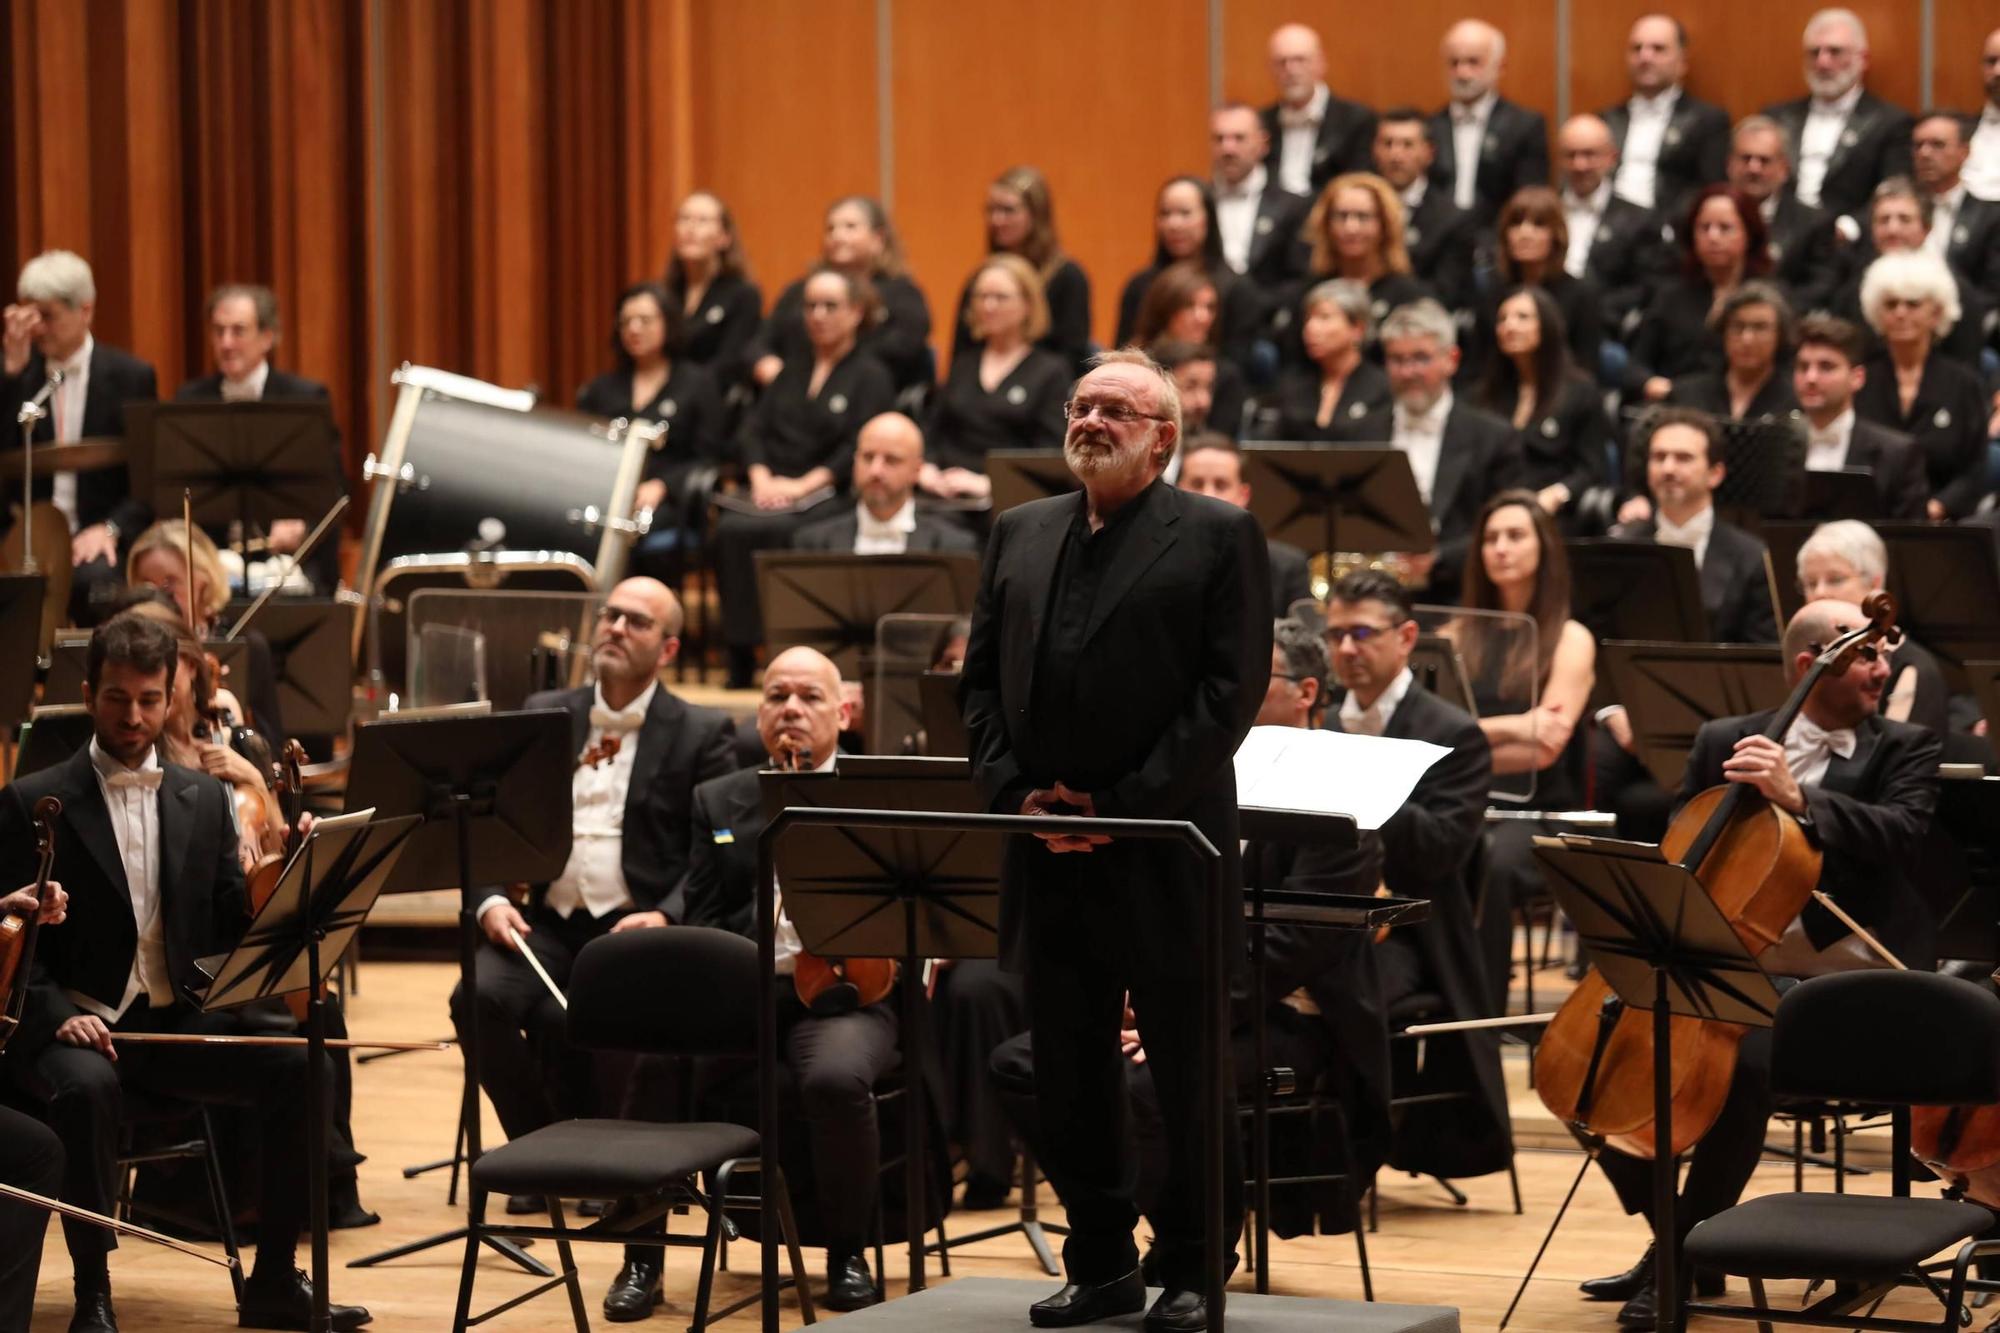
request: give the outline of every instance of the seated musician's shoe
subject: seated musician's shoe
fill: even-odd
[[[109,1288],[77,1289],[75,1310],[69,1326],[69,1333],[118,1333],[118,1326]]]
[[[601,1218],[611,1211],[614,1205],[613,1201],[606,1200],[584,1199],[577,1202],[575,1212],[580,1217]]]
[[[850,1312],[877,1304],[878,1294],[864,1257],[859,1254],[838,1254],[828,1251],[827,1290],[824,1302],[828,1308],[841,1312]]]
[[[1136,1313],[1146,1306],[1146,1288],[1137,1268],[1110,1283],[1096,1284],[1069,1283],[1049,1297],[1032,1304],[1029,1311],[1031,1324],[1037,1327],[1068,1327],[1081,1325],[1112,1317]]]
[[[1198,1333],[1207,1327],[1205,1294],[1191,1289],[1169,1287],[1164,1290],[1146,1313],[1144,1327],[1148,1333]]]
[[[967,1211],[982,1211],[996,1209],[1004,1206],[1011,1192],[1011,1182],[979,1174],[973,1174],[966,1180],[961,1207]]]
[[[299,1269],[288,1269],[280,1276],[268,1277],[261,1268],[246,1279],[239,1308],[239,1327],[259,1329],[306,1330],[311,1328],[313,1289],[309,1276]],[[341,1333],[369,1324],[372,1317],[366,1307],[329,1304],[331,1328]]]
[[[604,1314],[611,1322],[632,1322],[649,1318],[654,1307],[663,1303],[661,1263],[628,1261],[622,1266],[607,1292],[603,1304]]]
[[[1650,1244],[1638,1261],[1626,1271],[1615,1275],[1589,1279],[1579,1284],[1579,1289],[1588,1299],[1600,1301],[1626,1301],[1632,1299],[1652,1279],[1655,1262],[1655,1248]]]
[[[358,1196],[358,1182],[353,1176],[330,1183],[328,1205],[329,1227],[334,1230],[359,1228],[379,1224],[380,1215],[361,1206]]]
[[[1621,1329],[1639,1331],[1654,1330],[1658,1324],[1656,1286],[1650,1274],[1638,1289],[1620,1308],[1616,1317],[1617,1326]]]
[[[539,1214],[546,1211],[546,1203],[544,1197],[537,1195],[517,1195],[508,1196],[505,1203],[505,1214],[512,1216]]]

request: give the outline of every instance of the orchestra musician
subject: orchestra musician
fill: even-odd
[[[1064,453],[1084,492],[1019,505],[996,518],[978,593],[960,693],[977,785],[995,813],[1189,819],[1223,852],[1226,879],[1239,874],[1234,754],[1262,703],[1271,665],[1268,561],[1262,534],[1248,512],[1165,485],[1160,476],[1182,433],[1173,379],[1141,352],[1106,352],[1072,390]],[[1205,1093],[1198,977],[1204,936],[1202,876],[1180,849],[1163,842],[1110,842],[1101,836],[1053,834],[1011,840],[1002,859],[1001,961],[1027,975],[1038,1103],[1049,1140],[1048,1175],[1068,1204],[1067,1285],[1029,1311],[1036,1326],[1069,1326],[1138,1311],[1147,1301],[1132,1230],[1137,1218],[1126,1154],[1123,1072],[1116,1039],[1126,993],[1144,1031],[1168,1141],[1167,1183],[1154,1219],[1163,1292],[1146,1317],[1152,1331],[1206,1328],[1201,1114]],[[1240,1226],[1242,1166],[1237,1136],[1224,1134],[1224,1234]],[[1233,1079],[1219,1074],[1234,1118]]]
[[[246,1022],[235,1011],[203,1012],[190,999],[206,981],[194,962],[232,947],[249,920],[228,791],[206,774],[163,761],[157,749],[178,670],[176,638],[163,624],[127,613],[97,628],[90,641],[84,695],[95,725],[92,742],[67,762],[20,779],[0,794],[0,882],[22,883],[33,872],[29,810],[42,795],[56,795],[63,805],[53,873],[71,892],[70,919],[41,933],[22,1029],[9,1046],[10,1076],[18,1091],[42,1106],[67,1155],[61,1198],[102,1215],[115,1207],[120,1095],[125,1087],[180,1099],[247,1106],[256,1114],[260,1157],[257,1260],[243,1290],[238,1322],[250,1328],[306,1329],[312,1301],[311,1281],[293,1262],[307,1218],[306,1053],[301,1047],[119,1046],[113,1032],[229,1034]],[[64,1221],[75,1276],[76,1306],[71,1333],[116,1333],[107,1256],[116,1238],[90,1224]],[[363,1307],[334,1305],[332,1327],[347,1331],[369,1322]]]
[[[0,1198],[0,1327],[26,1330],[32,1315],[43,1245],[49,1227],[47,1210],[8,1198]],[[65,1159],[61,1140],[44,1123],[12,1107],[0,1106],[0,1182],[50,1198],[61,1190]],[[60,925],[66,915],[67,895],[53,879],[44,886],[38,916],[43,926]],[[0,899],[0,915],[25,915],[37,909],[33,883]]]
[[[199,525],[191,535],[181,519],[167,519],[149,526],[132,541],[126,564],[126,578],[133,588],[153,587],[168,595],[178,608],[184,623],[191,623],[202,635],[220,635],[219,620],[229,601],[229,581],[216,547]],[[270,644],[261,632],[251,627],[242,636],[247,645],[244,680],[228,682],[230,698],[226,702],[237,722],[254,728],[274,743],[286,735],[277,697],[277,672]]]
[[[1770,712],[1704,723],[1690,752],[1678,803],[1725,782],[1746,783],[1772,805],[1798,819],[1824,859],[1819,886],[1903,963],[1920,969],[1935,965],[1935,921],[1911,879],[1937,799],[1941,740],[1926,728],[1881,718],[1877,709],[1891,669],[1886,651],[1867,645],[1843,674],[1823,676],[1782,742],[1763,736]],[[1677,1245],[1697,1223],[1735,1204],[1758,1164],[1772,1107],[1769,1028],[1748,1031],[1721,1115],[1690,1155],[1675,1216],[1680,1235],[1665,1239]],[[1813,902],[1758,959],[1765,971],[1779,978],[1803,978],[1831,972],[1890,965],[1823,906]],[[1786,627],[1782,643],[1788,684],[1797,684],[1826,645],[1867,619],[1852,602],[1820,600],[1806,604]],[[1622,1329],[1652,1329],[1657,1319],[1651,1250],[1628,1272],[1583,1283],[1590,1299],[1625,1301],[1617,1320]],[[1652,1163],[1606,1147],[1597,1160],[1628,1213],[1650,1214]],[[1723,1276],[1697,1271],[1693,1280],[1697,1295],[1719,1295]]]

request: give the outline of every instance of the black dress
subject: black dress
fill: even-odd
[[[1209,339],[1221,356],[1247,372],[1252,355],[1252,347],[1266,323],[1267,297],[1257,285],[1224,268],[1212,271],[1210,277],[1217,290],[1218,306],[1217,321]],[[1164,266],[1156,263],[1131,275],[1121,293],[1114,346],[1126,347],[1136,334],[1138,317],[1148,289]]]
[[[682,349],[675,362],[686,361],[707,369],[722,394],[746,379],[749,362],[747,353],[762,320],[762,289],[742,275],[726,273],[718,275],[710,284],[697,308],[686,316]]]
[[[925,432],[927,459],[941,468],[960,467],[984,474],[986,454],[995,449],[1060,450],[1064,433],[1062,407],[1072,379],[1071,365],[1061,356],[1038,347],[1031,350],[990,393],[980,381],[981,349],[977,343],[955,354],[947,379],[931,406]]]
[[[1668,280],[1657,289],[1629,343],[1630,358],[1626,376],[1627,393],[1639,394],[1647,380],[1658,375],[1672,381],[1691,374],[1722,371],[1725,367],[1721,338],[1708,330],[1709,317],[1716,292],[1706,278],[1681,275]]]
[[[1954,519],[1970,515],[1988,488],[1985,481],[1986,427],[1992,410],[1977,373],[1935,349],[1926,361],[1918,391],[1907,414],[1902,409],[1894,366],[1886,354],[1869,359],[1864,384],[1854,397],[1856,416],[1914,437],[1923,453],[1931,494],[1941,501]]]
[[[633,405],[633,372],[623,369],[600,375],[581,388],[576,402],[579,410],[606,417],[622,417],[666,424],[668,433],[646,457],[641,479],[665,481],[669,497],[681,497],[689,472],[699,464],[719,462],[723,454],[722,412],[715,381],[708,370],[681,357],[671,361],[667,380],[650,401],[640,408]]]
[[[1287,442],[1324,443],[1366,442],[1370,434],[1380,434],[1367,428],[1368,421],[1390,411],[1393,402],[1385,372],[1374,363],[1363,358],[1345,380],[1335,410],[1324,427],[1317,421],[1323,386],[1322,375],[1311,367],[1288,371],[1270,393],[1259,397],[1253,421],[1245,431],[1250,438]]]
[[[1075,374],[1081,374],[1091,349],[1091,290],[1088,276],[1074,260],[1064,257],[1044,279],[1044,293],[1050,317],[1049,329],[1036,345],[1063,358]],[[958,302],[952,353],[955,360],[979,345],[969,325],[972,278],[967,278]]]
[[[1524,463],[1521,485],[1535,491],[1560,482],[1569,489],[1573,501],[1592,485],[1605,480],[1608,466],[1606,448],[1610,429],[1595,382],[1574,374],[1548,404],[1538,401],[1532,421],[1518,431]],[[1500,414],[1512,421],[1512,411],[1502,410]]]
[[[1557,306],[1564,320],[1567,343],[1574,369],[1594,381],[1599,373],[1602,336],[1602,289],[1590,277],[1576,278],[1559,268],[1540,284]],[[1487,273],[1490,281],[1474,303],[1474,327],[1467,342],[1458,377],[1460,383],[1476,383],[1488,359],[1496,354],[1497,314],[1505,290],[1496,273]]]
[[[929,386],[934,376],[934,362],[928,342],[931,331],[931,318],[924,292],[908,277],[875,276],[872,283],[882,305],[882,319],[859,334],[857,349],[871,353],[889,373],[896,392],[918,384]],[[802,357],[809,368],[813,356],[803,321],[803,278],[786,286],[745,354],[746,367],[765,355],[777,355],[789,365]]]

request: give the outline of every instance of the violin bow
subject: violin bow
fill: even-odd
[[[122,1234],[149,1241],[205,1262],[230,1269],[238,1267],[236,1259],[210,1253],[155,1231],[124,1222],[10,1185],[0,1182],[0,1195]]]
[[[190,631],[199,637],[200,633],[195,606],[196,570],[194,558],[193,525],[191,519],[191,489],[183,487],[183,517],[185,573],[185,601],[186,617]]]
[[[330,508],[290,556],[290,564],[286,571],[286,577],[303,562],[334,522],[346,510],[350,499],[343,494]],[[223,636],[225,640],[234,640],[262,608],[281,589],[284,579],[268,580],[265,588]]]

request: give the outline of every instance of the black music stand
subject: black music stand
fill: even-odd
[[[1572,578],[1572,614],[1599,639],[1706,642],[1711,638],[1692,550],[1650,542],[1606,538],[1573,540],[1566,543]]]
[[[1681,1292],[1678,1284],[1677,1157],[1672,1151],[1671,1019],[1674,1015],[1769,1027],[1778,1003],[1778,992],[1694,874],[1679,864],[1663,859],[1658,846],[1568,835],[1534,838],[1535,851],[1555,900],[1574,925],[1593,962],[1623,1007],[1651,1012],[1654,1049],[1654,1215],[1658,1328],[1681,1329]],[[1618,1013],[1607,1006],[1599,1022],[1615,1022]]]
[[[307,993],[307,1082],[308,1164],[313,1291],[310,1327],[330,1330],[328,1239],[326,1041],[323,959],[336,960],[345,953],[397,864],[421,815],[374,818],[371,810],[318,821],[292,855],[272,893],[230,953],[197,963],[212,981],[194,1000],[206,1012],[301,992]]]
[[[1417,679],[1426,690],[1476,716],[1478,711],[1462,659],[1454,642],[1441,634],[1420,634],[1409,660],[1409,665]]]
[[[1938,801],[1915,880],[1938,923],[1936,951],[1938,958],[1975,960],[1988,967],[2000,961],[2000,777],[1987,777],[1974,768],[1961,778],[1953,771],[1958,766],[1945,764],[1938,787]]]
[[[979,556],[967,553],[872,555],[786,551],[755,552],[758,591],[770,653],[805,644],[829,656],[845,679],[864,681],[871,666],[879,619],[892,614],[964,615],[970,610],[979,577]]]
[[[1074,492],[1081,488],[1081,483],[1070,470],[1061,450],[1014,450],[990,450],[986,456],[986,469],[990,484],[990,513],[997,515],[1024,503]]]
[[[1782,706],[1788,693],[1778,646],[1605,640],[1600,649],[1611,696],[1627,709],[1638,756],[1660,786],[1671,792],[1679,787],[1696,733],[1704,723],[1723,717],[1739,716]]]
[[[1249,507],[1268,539],[1286,542],[1310,552],[1352,551],[1425,553],[1437,545],[1430,513],[1418,489],[1405,452],[1382,445],[1261,444],[1242,448],[1243,478],[1251,487]]]
[[[555,709],[397,721],[393,714],[357,729],[346,797],[348,807],[369,806],[381,814],[418,814],[429,820],[411,841],[384,890],[391,893],[453,888],[460,890],[459,943],[462,991],[469,1002],[476,996],[478,944],[476,886],[556,879],[567,865],[573,834],[571,773],[575,767],[570,714]],[[459,1132],[468,1166],[481,1155],[477,1042],[471,1039],[460,1044],[465,1067]],[[463,1241],[471,1229],[462,1227],[349,1261],[348,1267],[369,1266],[439,1245]],[[554,1273],[510,1241],[488,1237],[486,1243],[529,1272],[548,1278]],[[455,1145],[452,1184],[456,1187],[457,1165]],[[466,1005],[476,1022],[477,1002]]]
[[[94,721],[88,709],[79,703],[62,705],[43,705],[34,707],[23,730],[12,776],[18,778],[60,764],[89,744],[94,732]]]
[[[1791,414],[1744,419],[1713,418],[1721,439],[1721,460],[1727,471],[1714,496],[1715,509],[1721,516],[1788,517],[1804,514],[1808,495],[1805,462],[1809,434],[1802,418]]]
[[[356,605],[341,601],[274,598],[264,603],[244,630],[254,628],[264,635],[271,649],[279,705],[289,733],[301,736],[338,736],[346,732],[353,705],[354,673],[351,654]]]
[[[49,704],[82,703],[87,670],[88,640],[75,642],[58,642],[52,646],[49,673],[44,685],[43,698]],[[217,683],[225,679],[235,682],[243,682],[248,675],[249,645],[247,641],[204,638],[204,649],[216,656],[221,670]]]
[[[39,644],[42,611],[47,589],[46,575],[15,573],[0,575],[0,643],[22,645]],[[32,704],[38,654],[15,652],[0,656],[0,725],[8,728],[26,717]]]
[[[333,505],[342,494],[338,439],[329,404],[325,400],[233,403],[132,403],[126,416],[132,444],[133,493],[148,497],[156,514],[178,513],[183,492],[187,492],[194,522],[211,532],[249,536],[265,532],[279,519],[312,520]]]
[[[969,751],[969,737],[958,701],[958,690],[962,677],[957,672],[927,671],[919,678],[920,707],[926,740],[926,754],[935,757],[964,757]]]
[[[1872,468],[1843,468],[1836,470],[1809,470],[1805,473],[1801,516],[1820,522],[1851,518],[1872,523],[1883,517],[1880,496]]]
[[[2000,562],[1996,562],[1993,534],[1985,528],[1909,523],[1884,524],[1876,526],[1887,547],[1889,570],[1887,588],[1896,599],[1899,623],[1907,634],[1935,654],[1953,691],[1962,692],[1968,688],[1967,662],[2000,659],[2000,620],[1994,613],[2000,602]]]

